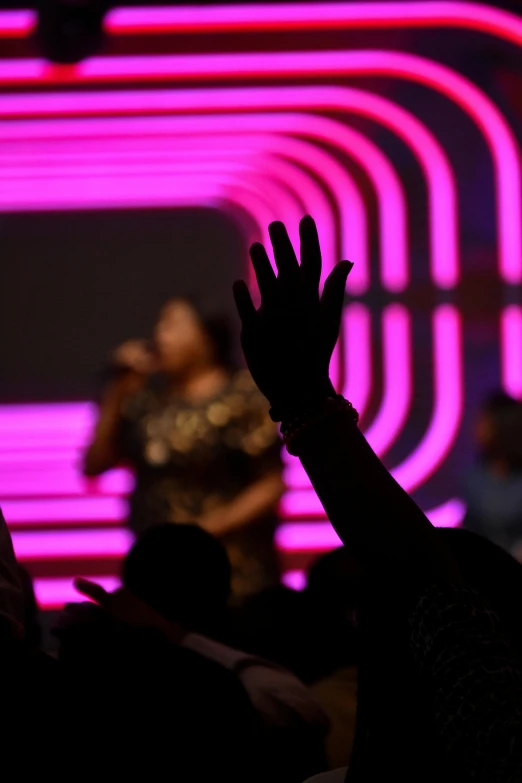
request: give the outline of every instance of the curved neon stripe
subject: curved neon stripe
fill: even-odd
[[[161,94],[154,92],[136,94],[133,100],[126,97],[128,111],[147,104],[151,110],[160,100],[162,107],[176,112],[190,110],[225,111],[235,109],[330,109],[360,112],[385,125],[402,138],[412,149],[424,171],[428,186],[432,274],[436,283],[444,287],[453,285],[458,280],[458,259],[455,186],[450,166],[442,149],[431,133],[410,113],[386,99],[356,89],[329,87],[306,88],[263,88],[248,90],[185,91]],[[256,120],[260,128],[292,133],[301,132],[345,149],[365,170],[377,191],[381,234],[383,242],[381,267],[384,287],[400,291],[408,282],[406,216],[405,197],[400,181],[389,161],[376,146],[362,135],[336,121],[316,116],[282,114]],[[30,125],[16,123],[16,133],[49,138],[60,132],[59,120],[49,122],[33,121]],[[115,134],[118,127],[120,137],[134,133],[145,133],[147,120],[133,118],[126,129],[124,125],[89,123],[93,134],[103,127]],[[359,294],[364,288],[364,282],[356,268],[348,290]],[[68,131],[70,135],[85,135],[85,125],[69,120]],[[83,94],[78,94],[77,110],[95,108],[91,100],[85,106]],[[234,122],[241,122],[243,128],[248,128],[247,119],[234,114]],[[214,127],[229,130],[230,118],[220,125],[216,118]],[[17,146],[6,147],[5,155],[15,154]],[[176,126],[162,120],[165,131]],[[100,109],[106,107],[105,98],[102,93]],[[117,105],[118,96],[116,92],[112,106]],[[187,128],[195,121],[186,118]],[[0,98],[0,115],[4,105]],[[52,99],[48,104],[50,110],[54,104]]]
[[[218,79],[227,76],[259,78],[265,77],[278,78],[309,75],[326,76],[379,74],[410,79],[439,90],[467,112],[483,132],[495,162],[498,200],[497,218],[499,226],[501,252],[500,269],[502,277],[510,284],[522,281],[522,257],[520,171],[516,143],[511,131],[498,109],[485,94],[465,78],[442,65],[418,56],[383,51],[333,52],[312,52],[187,56],[157,56],[110,58],[95,58],[80,64],[73,72],[47,68],[42,61],[3,61],[0,70],[0,78],[5,82],[29,83],[40,80],[64,83],[106,80],[192,78]]]
[[[0,38],[25,38],[33,33],[37,23],[37,15],[36,11],[30,10],[14,10],[10,11],[0,11]]]
[[[435,527],[458,527],[462,524],[466,511],[466,507],[464,502],[456,497],[435,508],[425,512],[426,516]]]
[[[522,397],[522,307],[518,305],[510,305],[502,310],[500,327],[501,337],[501,374],[503,386],[507,393],[518,399]]]
[[[434,396],[434,407],[428,429],[418,447],[399,465],[392,470],[394,477],[406,491],[411,492],[432,475],[447,455],[457,434],[461,419],[463,402],[463,378],[461,320],[457,309],[451,305],[441,305],[435,311],[433,317]]]
[[[413,387],[412,376],[411,318],[406,308],[398,304],[393,304],[386,308],[382,315],[382,331],[384,375],[384,391],[381,406],[374,420],[365,432],[365,436],[374,450],[379,456],[383,456],[395,441],[404,427],[411,405]],[[348,384],[347,394],[349,399],[351,392]],[[352,339],[348,330],[347,341]]]
[[[111,35],[167,33],[238,32],[267,30],[340,29],[363,27],[369,29],[397,27],[433,27],[440,26],[470,29],[498,36],[518,44],[522,43],[522,24],[519,18],[510,12],[482,4],[454,2],[377,2],[363,3],[278,4],[223,6],[200,8],[178,6],[172,7],[139,7],[111,9],[105,18],[105,30]],[[36,24],[36,11],[0,11],[0,37],[26,37],[32,33]]]
[[[70,558],[104,557],[123,557],[128,551],[134,539],[132,533],[128,530],[120,528],[118,529],[108,529],[81,531],[43,532],[23,532],[13,531],[12,537],[16,557],[22,561]],[[8,522],[8,513],[4,514]]]
[[[298,139],[270,136],[252,136],[274,125],[270,117],[239,116],[232,126],[223,118],[194,118],[189,129],[191,133],[200,132],[208,133],[227,132],[227,137],[219,136],[207,142],[207,147],[225,148],[233,151],[235,158],[257,139],[261,147],[277,152],[282,151],[286,157],[292,157],[312,170],[323,182],[336,200],[341,219],[343,242],[340,253],[325,252],[325,257],[335,260],[345,257],[358,258],[357,290],[361,289],[360,282],[367,286],[368,268],[368,252],[366,238],[366,221],[363,201],[353,181],[336,160],[320,149]],[[395,263],[395,280],[402,275],[405,264],[405,207],[401,204],[402,209],[397,210],[392,202],[396,191],[393,180],[385,201],[386,209],[382,210],[393,232],[383,246],[386,259]],[[19,167],[14,169],[15,161],[19,161],[23,150],[27,150],[29,157],[25,164],[28,174],[34,145],[25,146],[19,142],[15,145],[18,153],[15,157],[11,151],[3,150],[9,165],[3,170],[8,178],[20,169],[20,162],[15,163]],[[201,140],[191,145],[192,139],[173,142],[169,140],[169,156],[173,156],[182,147],[192,149],[192,155],[200,156]],[[381,159],[377,159],[376,171],[372,171],[374,181],[379,182],[378,175],[383,174],[381,188],[390,184],[387,170]],[[59,152],[59,161],[64,151],[72,150],[71,143],[56,143],[46,152]],[[92,176],[97,169],[86,156],[77,172],[85,171],[89,165],[88,176]],[[187,126],[180,118],[170,129],[171,134],[187,132]],[[138,153],[132,149],[132,166],[126,165],[131,173],[142,164],[136,164]],[[50,173],[49,158],[44,156],[48,168],[40,166],[36,169],[39,176]],[[371,153],[372,149],[368,151],[363,138],[358,149],[358,154]],[[312,189],[317,193],[317,186],[309,179],[309,185],[299,191],[305,193]],[[122,172],[121,154],[117,164],[110,162],[116,173]],[[248,139],[233,135],[240,131],[249,133]],[[375,160],[368,154],[367,166],[370,170]],[[324,231],[327,241],[336,235],[330,231]],[[220,164],[213,159],[208,169],[217,168]],[[230,167],[243,165],[231,160]],[[279,124],[280,117],[275,116],[275,125]],[[252,159],[256,160],[256,153],[251,151]],[[146,128],[141,128],[141,141]],[[296,172],[292,179],[302,177]],[[155,165],[160,167],[165,165],[157,161]],[[310,203],[307,211],[313,211]],[[75,171],[71,165],[71,175]],[[74,165],[79,165],[76,159]]]
[[[105,30],[112,35],[147,35],[171,32],[182,33],[270,31],[284,30],[375,29],[401,27],[449,27],[470,29],[498,36],[516,43],[522,43],[522,22],[513,13],[482,4],[455,2],[390,2],[354,3],[291,4],[220,6],[205,9],[189,7],[137,7],[112,9],[105,18]]]
[[[114,497],[84,497],[79,498],[15,500],[9,499],[0,499],[0,506],[9,525],[14,524],[48,523],[83,522],[91,521],[96,522],[120,522],[125,519],[127,512],[127,505],[123,499]]]
[[[68,465],[58,467],[52,464],[48,466],[39,466],[32,469],[26,465],[22,468],[2,468],[0,475],[0,498],[29,498],[33,496],[66,498],[65,497],[89,494],[99,496],[125,496],[132,490],[134,482],[131,474],[127,471],[119,470],[111,471],[92,482],[84,480],[79,471],[79,460],[71,460]]]

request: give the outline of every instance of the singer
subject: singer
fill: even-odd
[[[276,522],[276,507],[283,490],[279,439],[276,427],[269,417],[267,404],[245,370],[235,371],[230,363],[231,332],[224,318],[208,316],[190,300],[173,299],[164,306],[155,327],[152,342],[132,341],[124,344],[114,353],[111,379],[103,392],[95,433],[84,457],[84,474],[93,477],[124,463],[134,468],[136,483],[130,501],[129,527],[138,535],[151,526],[168,522],[197,524],[222,540],[228,552],[232,567],[232,604],[239,605],[249,596],[277,583],[279,576],[273,538]]]

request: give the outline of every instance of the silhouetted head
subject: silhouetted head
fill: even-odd
[[[215,366],[227,368],[231,365],[230,357],[232,337],[230,325],[224,317],[211,312],[207,312],[193,301],[182,298],[176,298],[168,301],[162,308],[154,330],[154,344],[161,368],[164,372],[174,375],[190,372],[193,368]]]
[[[230,590],[230,564],[225,550],[219,541],[195,525],[166,524],[146,531],[136,542],[123,562],[122,573],[123,584],[139,598],[171,621],[178,622],[190,630],[204,630],[225,608]]]

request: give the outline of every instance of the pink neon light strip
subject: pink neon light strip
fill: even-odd
[[[267,30],[368,28],[413,27],[462,27],[496,35],[516,43],[522,43],[522,25],[519,18],[511,13],[482,4],[455,2],[378,2],[372,3],[271,4],[204,7],[140,7],[111,9],[105,19],[105,30],[112,35],[166,33],[239,32]],[[25,37],[32,33],[36,24],[36,12],[27,10],[19,11],[4,11],[0,13],[0,37],[16,36]]]
[[[306,116],[283,115],[235,115],[233,119],[225,117],[202,117],[171,120],[165,127],[165,120],[148,121],[145,126],[141,120],[138,127],[119,121],[118,129],[128,132],[128,128],[140,134],[140,142],[145,133],[227,133],[226,137],[214,140],[220,145],[227,143],[237,152],[246,143],[251,145],[254,135],[244,140],[231,138],[232,131],[257,135],[262,131],[294,132],[298,123],[301,131],[344,147],[365,168],[378,192],[382,235],[385,239],[382,246],[382,270],[384,285],[396,291],[404,288],[408,280],[405,199],[398,177],[384,155],[362,135],[339,124],[321,118]],[[360,293],[367,287],[369,274],[364,226],[363,203],[346,173],[332,158],[327,158],[323,151],[307,146],[306,162],[325,180],[337,201],[342,223],[342,257],[358,258],[358,262],[349,282],[350,291]],[[272,136],[264,141],[272,149],[280,149],[285,144],[285,154],[294,156],[304,142]],[[8,175],[16,159],[19,167],[20,154],[27,149],[19,140],[4,147]],[[47,134],[66,133],[70,136],[81,130],[76,122],[58,126],[55,121],[47,129]],[[45,133],[45,126],[34,122],[17,129],[23,134]],[[65,149],[63,144],[44,145],[47,153],[56,150],[69,156],[74,148],[69,141]],[[116,126],[88,123],[91,134],[105,131],[114,133]],[[182,142],[197,150],[192,136]],[[121,139],[114,139],[113,143],[121,148]],[[322,159],[321,165],[313,165],[320,155]],[[52,160],[47,155],[44,159],[49,167]],[[122,154],[115,148],[114,155]]]
[[[460,316],[457,309],[451,305],[443,305],[436,309],[433,319],[434,393],[434,408],[428,429],[418,447],[399,465],[392,472],[399,484],[408,492],[413,491],[434,472],[447,455],[458,432],[462,413],[463,393],[462,341]]]
[[[378,455],[382,457],[395,441],[405,425],[411,404],[413,387],[411,345],[411,318],[406,308],[401,305],[395,304],[387,307],[382,316],[384,379],[384,393],[382,403],[377,415],[365,433],[366,438]],[[350,335],[348,331],[346,340],[350,342]]]
[[[278,549],[283,552],[327,550],[343,545],[337,534],[329,523],[311,523],[285,523],[281,524],[276,532],[275,538]]]
[[[33,175],[36,171],[39,175],[78,176],[99,173],[98,168],[101,162],[107,174],[139,170],[143,172],[145,164],[153,171],[158,167],[163,171],[174,160],[181,158],[187,167],[186,159],[201,161],[211,157],[214,164],[224,155],[236,159],[248,156],[259,165],[260,150],[284,155],[303,166],[304,162],[323,183],[337,202],[342,230],[342,257],[357,259],[358,292],[368,285],[368,255],[366,217],[364,202],[355,184],[345,170],[334,158],[310,143],[278,135],[269,136],[245,135],[246,131],[260,130],[255,116],[240,117],[248,122],[248,128],[244,128],[245,122],[233,122],[234,133],[240,129],[245,130],[241,136],[214,136],[207,142],[213,149],[201,148],[202,139],[191,137],[169,141],[172,148],[150,151],[142,148],[129,150],[122,154],[121,150],[115,149],[94,155],[85,152],[71,153],[71,145],[55,144],[53,154],[38,158],[34,153],[34,145],[27,141],[25,149],[18,144],[19,154],[6,156],[0,174],[4,178]],[[394,269],[406,263],[404,246],[405,230],[404,203],[398,211],[392,201],[394,190],[383,175],[384,187],[383,212],[389,225],[394,227],[393,238],[398,240],[393,257],[388,249],[389,259],[396,263]],[[372,176],[379,183],[382,170],[377,167]],[[391,249],[391,240],[383,246]],[[404,274],[400,268],[395,276]],[[370,159],[368,167],[374,162]]]
[[[334,250],[334,240],[336,233],[332,218],[332,212],[328,203],[322,192],[311,178],[294,166],[290,166],[287,162],[279,161],[273,169],[275,175],[284,177],[305,199],[306,211],[315,215],[324,237],[324,257],[330,261],[324,266],[326,275],[339,254]],[[21,169],[8,170],[9,177],[14,177],[14,185],[10,182],[4,186],[7,199],[14,192],[15,196],[21,192],[30,191],[33,195],[37,186],[37,181],[27,181],[20,184],[17,178]],[[95,166],[91,165],[82,169],[89,183],[94,179],[96,191],[99,187],[97,177],[110,177],[111,169],[106,166]],[[303,210],[294,215],[287,209],[286,216],[290,226],[297,226]],[[165,175],[175,172],[175,168],[171,169],[164,163],[151,171],[151,177],[156,176],[159,170]],[[88,192],[84,186],[74,182],[69,187],[71,203],[75,192],[82,193]],[[286,151],[290,148],[300,149],[298,141],[287,139],[285,147]],[[214,161],[208,165],[210,169],[220,170],[224,162]],[[150,168],[151,163],[146,166],[137,166],[142,177]],[[312,166],[313,148],[307,159],[308,166]],[[328,155],[320,155],[323,165],[329,161]],[[78,175],[79,171],[78,167],[74,167],[70,176]],[[189,168],[192,164],[198,172],[198,164],[184,163]],[[281,198],[274,203],[283,206]],[[30,168],[26,167],[23,172],[28,174]],[[231,162],[231,167],[241,165]],[[113,176],[118,176],[117,166]],[[0,198],[2,194],[2,187],[0,181]],[[106,189],[102,197],[107,198]],[[233,149],[234,139],[229,149]],[[359,198],[358,207],[363,202]],[[285,218],[284,210],[280,216]],[[126,185],[130,189],[128,180]],[[60,174],[59,167],[56,173]],[[257,159],[260,164],[259,155]]]
[[[23,532],[13,531],[12,536],[16,557],[23,562],[34,560],[43,560],[69,558],[89,558],[102,557],[119,558],[125,556],[133,542],[133,537],[130,531],[123,528],[116,529],[103,529],[85,531],[37,532]]]
[[[281,499],[279,506],[279,513],[282,519],[301,519],[305,518],[318,519],[326,519],[326,515],[322,505],[301,467],[300,463],[291,463],[288,467],[290,474],[290,480],[287,479],[287,485],[291,488]],[[293,488],[299,485],[299,489]]]
[[[58,524],[73,522],[119,522],[125,519],[127,514],[127,505],[124,499],[116,497],[80,497],[82,498],[18,500],[1,499],[0,504],[9,525],[16,524],[54,522]]]
[[[327,108],[356,111],[388,126],[411,146],[425,172],[428,186],[433,275],[436,283],[445,287],[453,285],[458,277],[458,269],[455,186],[448,162],[440,146],[426,128],[412,115],[389,101],[362,91],[345,88],[314,87],[301,89],[271,88],[254,90],[190,91],[154,98],[157,93],[142,93],[127,103],[127,109],[142,107],[148,94],[150,107],[158,100],[172,111],[187,108],[225,111],[238,107],[246,109],[273,108],[280,109]],[[296,129],[337,146],[342,146],[365,169],[377,191],[379,202],[380,226],[382,239],[382,283],[392,290],[402,290],[408,281],[405,197],[397,175],[389,162],[375,146],[364,137],[340,123],[320,117],[283,115],[256,118],[234,116],[234,124],[240,122],[244,131],[255,132],[265,130],[295,133]],[[89,134],[110,133],[117,134],[120,146],[124,135],[148,133],[151,126],[144,120],[127,120],[126,125],[88,123]],[[56,121],[45,123],[34,121],[14,126],[18,137],[54,138],[56,134],[65,133]],[[195,118],[184,118],[181,127],[171,120],[156,120],[156,132],[166,134],[182,127],[188,133],[190,126],[197,127]],[[348,287],[356,294],[363,290],[368,272],[360,265]],[[231,118],[207,119],[217,131],[230,132]],[[69,136],[85,136],[85,125],[70,121],[65,127]],[[84,95],[78,95],[77,109],[94,109],[92,102],[85,106]],[[3,154],[11,156],[19,147],[11,143]],[[117,105],[118,93],[110,105]],[[54,98],[47,103],[50,110],[53,106]],[[102,97],[101,109],[106,99]],[[3,107],[0,98],[0,114]]]
[[[0,38],[21,38],[26,37],[32,34],[36,26],[37,20],[37,15],[35,11],[29,10],[24,10],[16,11],[4,11],[0,12]]]
[[[501,368],[503,385],[507,393],[516,398],[522,398],[522,307],[518,305],[510,305],[502,310],[500,327],[501,335]]]
[[[133,489],[134,481],[131,472],[124,470],[109,471],[98,479],[90,481],[82,478],[79,472],[80,459],[63,466],[52,465],[48,467],[42,466],[31,468],[27,463],[23,466],[17,465],[10,468],[2,468],[0,475],[0,498],[4,499],[36,496],[65,497],[89,494],[105,496],[125,496]],[[0,439],[0,449],[2,444]]]
[[[522,279],[522,242],[520,226],[520,172],[516,143],[512,133],[495,105],[477,88],[466,79],[447,68],[431,61],[412,55],[374,51],[342,52],[307,52],[254,55],[162,56],[111,58],[94,58],[79,65],[74,72],[46,68],[44,63],[37,61],[25,61],[19,66],[16,61],[3,61],[0,76],[6,82],[24,82],[45,79],[69,84],[71,80],[92,81],[112,79],[221,78],[228,76],[257,77],[267,76],[280,78],[308,74],[325,76],[351,74],[379,74],[411,79],[438,89],[469,113],[484,133],[495,162],[499,203],[498,212],[501,250],[500,269],[507,282],[516,283]]]
[[[33,583],[36,599],[39,606],[42,610],[55,610],[63,608],[66,603],[76,603],[90,600],[77,592],[74,586],[72,577],[68,578],[36,578]],[[114,576],[95,576],[86,578],[98,584],[111,593],[121,585],[120,579]]]
[[[147,7],[119,8],[111,10],[105,20],[106,30],[112,35],[178,33],[231,32],[245,32],[286,30],[355,29],[362,27],[369,29],[401,27],[453,27],[471,29],[499,36],[515,43],[522,43],[522,25],[519,18],[512,13],[477,3],[447,2],[356,2],[352,3],[295,3],[225,6],[206,8],[182,7]]]
[[[448,501],[440,506],[425,513],[432,524],[436,527],[458,527],[462,524],[466,511],[466,505],[462,500],[455,498]]]

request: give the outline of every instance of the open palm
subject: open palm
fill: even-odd
[[[247,286],[243,280],[234,285],[235,301],[242,324],[242,345],[248,367],[255,381],[276,412],[294,409],[332,392],[329,376],[329,364],[339,333],[346,281],[353,264],[347,261],[337,264],[327,279],[321,296],[319,292],[322,265],[318,234],[314,220],[308,215],[300,221],[300,265],[284,225],[279,222],[271,223],[269,230],[277,272],[276,276],[264,246],[258,243],[251,246],[250,253],[261,296],[261,307],[256,310]]]

